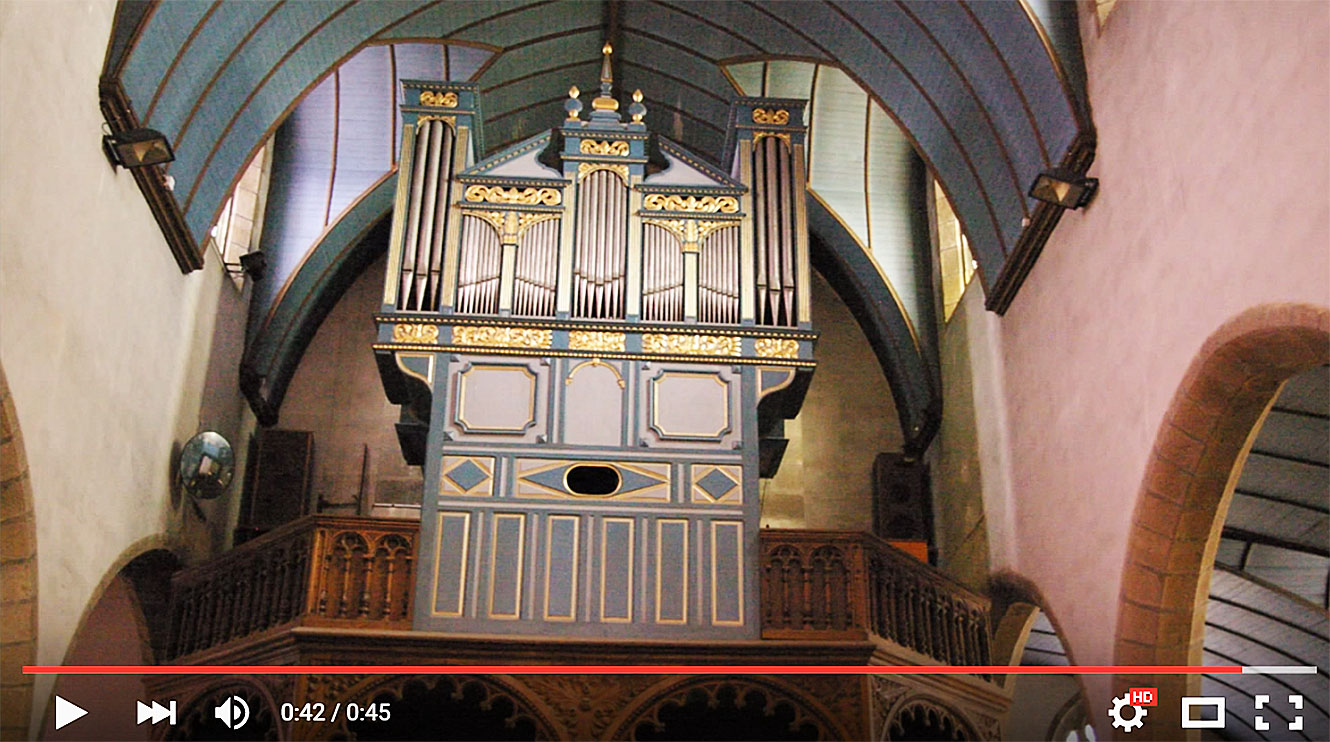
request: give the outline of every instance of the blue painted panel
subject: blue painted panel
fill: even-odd
[[[481,67],[486,62],[493,56],[493,52],[484,49],[459,45],[449,45],[448,50],[448,67],[449,79],[457,81],[469,81]]]
[[[526,515],[510,513],[495,513],[492,520],[489,569],[487,573],[490,581],[488,608],[488,618],[518,618],[521,613],[524,589],[525,533]]]
[[[488,19],[449,35],[461,40],[487,43],[506,48],[513,47],[533,38],[578,28],[603,25],[603,4],[590,2],[560,3],[552,14],[549,7],[534,7],[524,11],[500,15],[494,14]]]
[[[262,19],[275,3],[265,2],[222,2],[201,30],[200,35],[183,54],[171,77],[162,81],[164,89],[157,107],[153,112],[152,125],[172,138],[173,144],[180,127],[226,58]],[[165,3],[166,7],[174,7],[177,3]]]
[[[169,66],[192,31],[207,11],[210,3],[204,2],[179,2],[175,3],[159,3],[149,18],[141,36],[125,63],[122,73],[121,81],[136,110],[141,113],[145,110]]]
[[[538,0],[450,0],[413,15],[379,34],[376,38],[389,39],[441,38],[450,35],[457,29],[471,24],[497,13],[532,4]],[[412,10],[419,10],[419,4],[412,2]]]
[[[604,572],[602,582],[600,615],[601,621],[629,621],[633,619],[632,605],[633,601],[634,531],[636,524],[631,518],[604,518],[602,522],[604,558],[601,562],[601,568]]]
[[[339,88],[337,162],[330,212],[334,219],[356,198],[392,168],[393,118],[388,114],[394,107],[390,54],[387,46],[374,46],[363,49],[339,69],[336,76]]]
[[[743,608],[744,603],[743,524],[738,521],[712,521],[712,542],[711,589],[712,607],[711,622],[718,625],[743,623]]]
[[[657,523],[657,542],[656,623],[683,623],[687,621],[687,611],[689,587],[689,567],[688,532],[689,520],[659,519]]]
[[[1053,159],[1059,160],[1076,135],[1075,104],[1061,85],[1035,28],[1028,23],[1012,23],[1012,13],[1024,13],[1014,2],[1005,3],[975,3],[969,7],[982,23],[1011,69],[1036,115]]]
[[[330,59],[338,59],[349,53],[361,39],[355,32],[356,28],[376,27],[385,21],[382,8],[377,8],[378,2],[347,6],[347,10],[311,36],[278,67],[257,92],[252,100],[234,120],[234,127],[227,132],[207,172],[199,172],[198,177],[205,179],[186,215],[187,223],[196,235],[206,228],[216,204],[224,200],[232,176],[239,171],[250,149],[257,145],[260,134],[274,124],[284,112],[291,99],[280,91],[304,90],[327,70]],[[305,15],[286,17],[284,5],[268,25],[291,26],[287,38],[298,38],[323,20],[326,14],[316,14],[314,23]],[[217,110],[235,111],[235,105],[218,104]],[[321,6],[316,3],[296,3],[297,6]],[[266,71],[279,60],[275,59],[262,69]]]
[[[651,30],[655,28],[681,28],[689,30],[679,35],[688,40],[687,45],[704,44],[710,56],[717,59],[755,54],[752,47],[756,46],[770,53],[815,57],[824,57],[819,50],[791,30],[772,23],[770,18],[762,11],[743,3],[720,0],[709,0],[705,2],[672,2],[667,4],[697,16],[701,16],[722,27],[735,30],[748,41],[742,41],[727,34],[718,33],[711,27],[689,18],[679,21],[677,13],[669,13],[670,21],[662,18],[653,19],[649,14],[655,10],[650,3],[626,3],[626,26]],[[826,38],[834,31],[830,28],[820,28],[805,21],[793,25],[813,38]],[[794,5],[812,5],[812,3],[794,3]]]
[[[930,90],[930,100],[957,135],[951,145],[966,152],[980,179],[986,184],[993,207],[1005,217],[999,224],[1008,251],[1015,242],[1022,228],[1020,220],[1025,208],[1023,190],[1027,185],[1019,182],[1005,156],[1004,145],[985,117],[985,111],[980,102],[967,93],[962,80],[937,47],[927,40],[920,28],[897,5],[881,4],[846,3],[840,7],[883,44],[890,48],[899,64]]]
[[[472,516],[468,513],[444,512],[439,515],[437,570],[435,574],[433,614],[445,616],[461,616],[465,608],[466,568],[469,561],[468,552],[472,542],[470,525]]]
[[[578,567],[580,556],[578,538],[581,521],[580,516],[559,514],[547,516],[548,543],[545,563],[548,570],[546,577],[545,616],[547,620],[573,620],[576,616],[576,599],[579,590]]]
[[[1032,110],[1028,112],[1020,102],[1020,91],[1013,83],[997,51],[990,43],[966,7],[958,3],[911,3],[910,8],[930,29],[968,80],[983,101],[1006,101],[1000,105],[987,104],[986,108],[1022,177],[1030,177],[1045,166],[1036,136],[1040,122]]]

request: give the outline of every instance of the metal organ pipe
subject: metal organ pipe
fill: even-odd
[[[458,284],[457,309],[458,313],[477,314],[497,313],[502,254],[499,232],[487,220],[467,214],[463,216]]]
[[[531,225],[523,235],[518,249],[515,270],[514,314],[524,316],[551,317],[555,315],[555,297],[557,282],[557,251],[562,221],[558,218],[542,220]]]
[[[416,136],[399,289],[398,308],[410,311],[434,311],[438,309],[445,228],[448,211],[449,186],[452,176],[452,131],[442,121],[425,121],[420,123]]]
[[[701,250],[699,257],[699,322],[737,324],[739,319],[739,229],[737,225],[721,228],[710,234]]]
[[[642,318],[648,321],[683,321],[683,259],[682,246],[677,236],[666,229],[654,224],[645,224],[643,235],[643,295]]]
[[[624,283],[626,279],[626,230],[628,189],[615,172],[599,169],[587,175],[578,186],[577,229],[574,269],[574,316],[587,318],[622,319],[624,315]]]
[[[795,306],[797,273],[793,262],[796,237],[794,232],[795,198],[802,195],[794,193],[792,153],[777,136],[768,136],[756,142],[753,151],[753,192],[758,320],[760,324],[790,326],[797,325]]]

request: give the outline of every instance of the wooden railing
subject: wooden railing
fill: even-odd
[[[419,524],[415,521],[348,517],[308,516],[266,533],[205,564],[179,572],[172,581],[170,660],[178,658],[276,628],[303,625],[410,629],[413,587],[413,568]]]
[[[824,640],[863,639],[876,635],[947,665],[990,665],[989,601],[873,535],[859,532],[764,529],[760,532],[763,638]]]

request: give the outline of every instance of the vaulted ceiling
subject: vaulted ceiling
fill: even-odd
[[[614,43],[616,95],[644,91],[648,125],[704,156],[719,159],[730,100],[754,85],[752,61],[782,59],[827,71],[808,94],[833,91],[832,78],[844,79],[844,102],[870,131],[861,138],[863,172],[905,154],[918,158],[936,175],[964,225],[991,308],[1003,312],[1061,213],[1025,195],[1036,174],[1052,166],[1089,167],[1094,138],[1084,91],[1074,4],[1054,2],[713,2],[590,0],[421,1],[367,0],[168,2],[121,0],[108,51],[100,94],[113,128],[139,124],[162,131],[176,148],[170,193],[145,177],[139,181],[184,270],[201,266],[199,248],[251,156],[284,125],[309,113],[333,120],[332,138],[288,137],[287,156],[302,156],[298,167],[328,171],[323,195],[284,193],[289,204],[304,203],[322,218],[294,229],[252,311],[251,327],[279,327],[273,338],[250,335],[268,359],[253,374],[288,374],[324,308],[348,279],[348,246],[363,237],[388,204],[383,181],[392,171],[396,81],[412,76],[474,80],[481,90],[485,152],[493,152],[558,123],[570,82],[595,83],[603,40]],[[840,277],[893,386],[907,438],[925,446],[941,406],[927,346],[915,327],[931,328],[926,239],[900,246],[836,212],[835,196],[810,204],[810,225],[832,259],[819,268]],[[823,100],[817,109],[831,122],[836,101]],[[318,244],[330,239],[343,247],[319,255]],[[856,210],[871,214],[878,207],[866,200]]]

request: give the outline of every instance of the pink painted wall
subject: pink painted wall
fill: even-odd
[[[1330,125],[1330,5],[1323,3],[1247,3],[1121,2],[1100,33],[1083,2],[1082,29],[1099,149],[1091,174],[1101,179],[1101,193],[1091,207],[1064,217],[1001,324],[1013,488],[1016,568],[1040,587],[1080,663],[1111,663],[1121,574],[1133,509],[1159,424],[1187,366],[1206,338],[1226,320],[1254,305],[1273,302],[1330,303]],[[1108,679],[1087,679],[1094,709],[1107,705]]]

